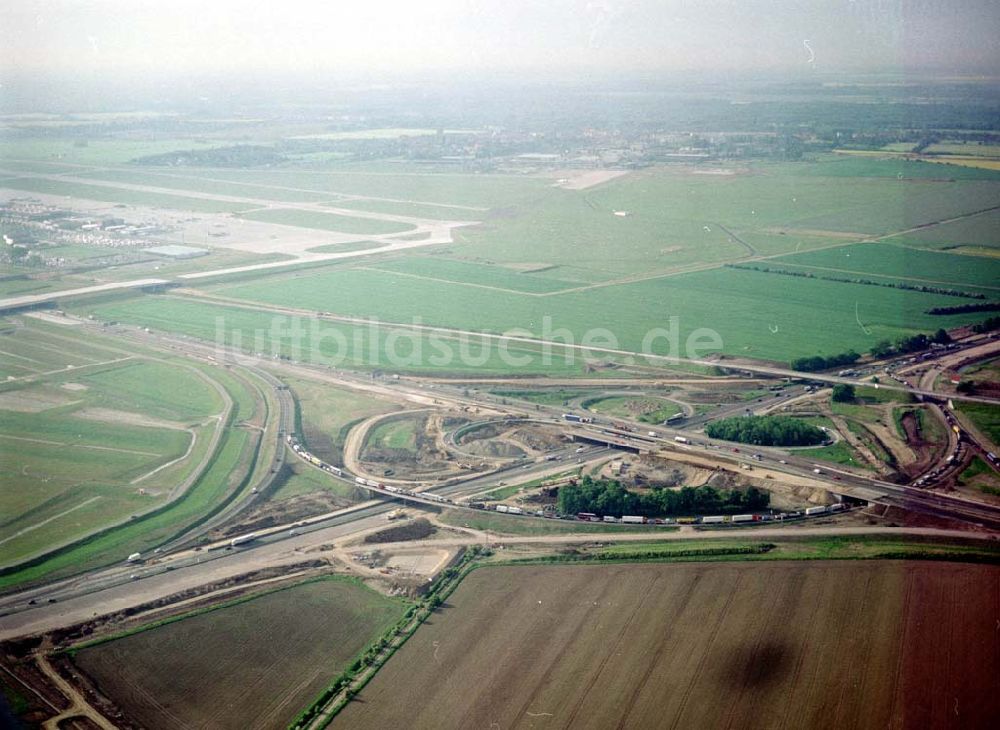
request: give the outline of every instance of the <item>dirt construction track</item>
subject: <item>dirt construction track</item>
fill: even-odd
[[[957,564],[842,561],[655,565],[498,567],[477,570],[468,577],[440,611],[390,661],[334,721],[333,728],[677,728],[987,728],[1000,712],[1000,568]]]

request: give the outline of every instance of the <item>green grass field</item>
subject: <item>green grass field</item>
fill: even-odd
[[[636,395],[638,396],[616,396],[587,401],[583,404],[588,410],[613,417],[636,418],[646,423],[659,424],[674,415],[682,412],[681,406],[665,400]]]
[[[204,413],[214,413],[220,411],[222,405],[219,395],[211,386],[196,378],[192,378],[189,372],[167,363],[157,362],[140,362],[136,363],[125,363],[113,370],[94,373],[85,377],[84,381],[99,387],[100,397],[94,404],[104,407],[124,410],[128,409],[158,418],[182,422],[190,422],[204,417]]]
[[[1000,177],[979,169],[942,178],[940,165],[863,157],[824,156],[814,162],[753,164],[733,175],[700,175],[681,168],[647,169],[583,191],[554,188],[550,179],[532,177],[384,171],[386,165],[335,171],[187,169],[169,172],[134,169],[98,173],[122,180],[167,179],[180,192],[186,179],[199,192],[246,190],[262,195],[271,190],[322,196],[355,195],[358,209],[413,205],[446,211],[445,204],[489,209],[471,211],[483,224],[456,230],[457,242],[406,254],[296,272],[277,272],[227,283],[205,284],[213,291],[249,301],[389,321],[500,333],[516,328],[537,337],[580,342],[587,331],[599,333],[594,344],[659,354],[691,355],[684,342],[696,329],[718,332],[723,354],[786,362],[805,355],[867,350],[878,341],[982,320],[975,314],[934,317],[925,311],[966,302],[960,297],[841,281],[810,279],[719,266],[728,262],[777,267],[841,279],[862,278],[999,295],[1000,263],[994,258],[915,249],[902,236],[883,243],[855,243],[851,236],[885,234],[970,214],[994,205],[1000,194]],[[580,372],[583,363],[539,363],[536,356],[520,367],[496,356],[431,359],[427,346],[418,358],[391,358],[352,344],[358,328],[342,326],[344,365],[413,371],[476,370],[482,372]],[[141,300],[134,305],[104,308],[117,319],[214,338],[209,319],[220,310],[162,300],[147,308]],[[359,233],[401,229],[394,223],[281,207],[245,212],[246,217],[304,227]],[[231,314],[225,324],[252,341],[252,329],[268,329],[268,315]],[[679,342],[676,348],[654,330],[671,326],[671,317],[678,317]],[[940,227],[965,224],[982,226],[981,214]],[[538,349],[532,345],[517,345],[519,353]],[[331,338],[319,349],[335,347]]]
[[[551,180],[505,175],[481,175],[446,173],[426,173],[367,171],[363,168],[348,171],[336,170],[325,171],[301,169],[265,170],[185,170],[191,176],[252,183],[260,185],[292,186],[328,195],[340,194],[370,198],[383,198],[395,201],[442,204],[483,208],[503,208],[530,199],[551,186]]]
[[[386,242],[376,241],[357,241],[332,244],[327,244],[313,247],[307,250],[314,253],[339,253],[368,250],[385,246]]]
[[[471,221],[482,221],[487,215],[487,209],[451,206],[446,204],[419,203],[400,201],[394,201],[363,199],[349,199],[336,202],[337,207],[349,208],[364,211],[416,217],[432,220]]]
[[[282,481],[278,485],[270,495],[269,500],[277,502],[301,495],[320,493],[328,493],[343,499],[354,499],[357,495],[357,491],[354,487],[333,479],[328,475],[313,467],[301,462],[295,462],[290,465],[291,473]]]
[[[868,404],[909,403],[914,401],[914,396],[909,393],[866,386],[857,386],[855,389],[855,397],[858,402]]]
[[[11,327],[0,333],[0,377],[6,378],[35,376],[55,370],[67,368],[88,368],[84,373],[104,363],[121,358],[127,354],[120,351],[106,349],[78,338],[72,338],[72,346],[68,347],[63,336],[53,329],[33,323],[26,327]],[[0,390],[13,386],[12,382],[0,383]]]
[[[995,547],[982,541],[959,543],[938,542],[932,539],[902,538],[875,535],[851,537],[795,537],[769,538],[770,551],[738,553],[740,549],[761,543],[739,541],[755,527],[740,527],[730,539],[710,540],[682,540],[667,542],[634,542],[626,544],[586,548],[580,552],[584,555],[614,556],[643,553],[654,559],[658,557],[704,561],[725,560],[767,561],[772,560],[863,560],[922,555],[932,558],[995,563],[1000,557]],[[731,551],[731,555],[697,555],[699,551],[714,551]],[[685,552],[695,554],[684,557]]]
[[[979,403],[959,403],[958,407],[959,411],[970,419],[975,425],[982,432],[996,445],[1000,445],[1000,410],[995,406]]]
[[[0,496],[0,544],[6,563],[17,561],[166,503],[175,484],[187,477],[206,455],[213,428],[205,419],[220,412],[223,404],[217,393],[187,368],[132,360],[89,373],[81,371],[39,384],[7,385],[0,394],[0,413],[4,417],[0,437],[0,472],[6,488]]]
[[[97,171],[84,171],[77,174],[88,179],[174,189],[181,193],[186,192],[228,196],[271,201],[294,203],[324,202],[330,200],[330,195],[319,192],[301,189],[291,180],[285,185],[258,185],[251,182],[232,181],[194,177],[176,169],[158,172],[154,169],[120,169]]]
[[[890,239],[892,242],[931,249],[956,249],[960,251],[974,251],[995,252],[1000,246],[996,233],[1000,225],[1000,210],[992,210],[974,216],[922,230],[912,232]]]
[[[206,516],[232,495],[250,470],[257,436],[236,426],[258,413],[254,396],[240,376],[220,369],[194,367],[175,361],[146,360],[141,353],[114,363],[109,360],[124,357],[107,340],[70,328],[27,321],[5,337],[16,339],[17,351],[33,355],[32,379],[0,383],[0,443],[0,477],[5,487],[0,497],[0,554],[4,565],[19,562],[61,546],[72,545],[34,564],[0,576],[0,585],[12,585],[117,560],[133,551],[145,551]],[[217,448],[209,450],[225,404],[216,387],[226,390],[233,403],[232,421],[223,427]],[[118,524],[94,539],[80,543],[80,539]],[[174,491],[185,481],[195,479],[184,494]]]
[[[896,339],[901,335],[953,326],[978,317],[957,315],[935,317],[924,313],[932,307],[954,305],[955,298],[937,294],[790,277],[752,271],[720,269],[546,296],[543,300],[520,293],[484,290],[477,286],[429,281],[375,270],[342,268],[302,274],[291,289],[283,279],[218,288],[218,294],[265,303],[403,323],[418,315],[425,324],[498,333],[520,327],[539,337],[565,328],[578,344],[588,329],[602,328],[612,333],[620,348],[639,351],[652,328],[667,328],[671,316],[679,317],[680,351],[694,329],[708,327],[720,333],[725,353],[788,361],[803,354],[830,354],[853,348],[863,352],[882,339]],[[652,353],[669,354],[669,341],[659,337],[649,341]],[[773,295],[777,287],[783,293],[779,299]]]
[[[902,247],[887,243],[873,243],[847,246],[830,250],[802,253],[778,258],[773,261],[821,276],[841,277],[846,274],[853,278],[857,275],[874,275],[878,277],[891,277],[913,284],[925,284],[985,292],[994,297],[1000,294],[1000,259],[993,259]]]
[[[831,402],[832,413],[867,423],[873,423],[880,422],[883,417],[879,411],[866,405],[855,403],[847,403]]]
[[[822,157],[816,164],[802,166],[802,174],[829,177],[899,178],[902,174],[902,180],[1000,180],[1000,173],[990,170],[952,166],[943,167],[937,164],[917,160],[863,155],[828,155]]]
[[[210,199],[136,190],[118,187],[93,185],[68,181],[41,178],[22,177],[5,182],[3,186],[21,191],[107,202],[116,204],[185,210],[207,213],[229,213],[254,208],[253,204],[239,203]]]
[[[527,401],[544,405],[568,405],[571,400],[586,396],[591,392],[586,390],[575,390],[559,388],[558,389],[528,390],[495,389],[490,392],[500,397]]]
[[[222,412],[224,402],[214,388],[193,370],[173,364],[135,359],[107,362],[122,355],[88,338],[77,338],[71,328],[65,336],[52,328],[30,324],[8,335],[7,347],[26,359],[30,354],[34,377],[29,381],[9,381],[0,385],[0,444],[0,478],[6,487],[0,494],[0,551],[7,565],[167,502],[173,487],[191,473],[205,455],[213,428],[208,419]],[[68,367],[48,376],[39,373]]]
[[[302,338],[292,338],[291,332],[294,322],[289,316],[276,319],[269,313],[176,298],[144,297],[89,307],[84,311],[95,313],[99,318],[146,325],[155,329],[185,334],[215,342],[217,331],[226,343],[250,353],[261,352],[266,356],[277,351],[296,359],[337,366],[435,373],[447,372],[504,373],[511,372],[510,358],[517,358],[517,370],[558,375],[581,374],[585,366],[578,356],[569,363],[558,350],[547,359],[541,348],[529,344],[511,345],[503,356],[496,345],[471,337],[464,342],[442,337],[432,338],[428,335],[398,337],[391,326],[344,325],[323,321],[313,333],[309,320],[298,320],[303,333]],[[271,335],[276,320],[281,329],[273,339]]]
[[[400,418],[381,423],[370,432],[366,447],[374,449],[394,449],[415,451],[417,421],[411,418]]]
[[[507,267],[469,262],[434,256],[409,256],[388,261],[375,263],[372,270],[404,275],[426,281],[470,285],[516,293],[538,294],[555,292],[576,287],[580,283],[548,277],[543,274],[521,273]]]
[[[975,481],[978,477],[993,476],[994,473],[991,467],[979,456],[975,456],[970,462],[968,466],[963,470],[959,476],[959,481],[964,484],[968,484]]]
[[[72,574],[88,568],[117,562],[133,552],[148,552],[156,546],[180,532],[182,528],[206,517],[242,479],[249,462],[250,436],[244,431],[230,430],[208,469],[182,498],[164,509],[148,517],[137,519],[105,533],[96,538],[55,554],[31,565],[0,575],[0,588],[24,584],[48,577]]]
[[[951,142],[945,141],[945,142],[933,144],[926,148],[925,153],[930,154],[947,154],[986,157],[1000,157],[1000,145],[988,145],[990,144]]]
[[[156,474],[132,486],[130,482],[183,455],[190,444],[192,436],[185,431],[117,425],[73,417],[73,412],[56,414],[25,414],[3,411],[3,432],[0,436],[0,476],[5,486],[0,501],[0,511],[4,516],[0,529],[0,551],[6,563],[29,556],[50,546],[84,535],[98,527],[127,517],[131,512],[148,509],[163,499],[169,488],[163,475]],[[208,431],[200,431],[199,438],[207,438]]]
[[[270,208],[243,213],[239,216],[249,220],[344,233],[366,235],[399,233],[412,230],[413,226],[407,224],[375,219],[357,218],[334,214],[327,214],[309,210],[289,208]]]
[[[885,234],[994,206],[1000,177],[947,183],[919,181],[903,183],[893,177],[825,175],[827,171],[842,172],[840,159],[833,162],[754,166],[751,175],[703,176],[672,170],[642,171],[585,192],[549,190],[478,227],[459,231],[461,257],[504,263],[538,262],[560,267],[546,275],[583,281],[599,281],[621,276],[672,270],[689,265],[737,260],[755,253],[768,255],[842,243],[841,233]],[[753,252],[735,239],[744,235],[765,240],[764,250],[756,251],[757,239],[747,239]],[[779,227],[802,232],[783,236],[769,231]],[[614,216],[614,211],[628,211],[628,217]]]
[[[77,145],[74,138],[56,138],[50,136],[43,137],[0,140],[0,157],[4,168],[51,173],[78,171],[77,165],[92,166],[103,166],[127,163],[134,158],[180,150],[208,149],[218,144],[207,140],[199,141],[191,139],[165,139],[140,141],[117,139],[102,139],[88,140],[84,146]],[[16,161],[18,168],[11,168],[12,161]],[[50,170],[50,166],[57,166]]]
[[[0,280],[0,296],[4,297],[25,294],[39,294],[52,291],[58,288],[51,281],[34,279],[28,278],[24,276],[12,276]]]
[[[845,466],[865,467],[865,464],[856,453],[853,448],[843,441],[839,441],[831,446],[796,450],[796,455],[801,457],[826,461]]]
[[[392,412],[398,408],[394,403],[371,395],[341,388],[316,380],[308,380],[301,378],[287,378],[287,382],[295,397],[300,413],[301,432],[310,450],[324,460],[338,464],[342,464],[342,448],[349,428],[363,419]]]

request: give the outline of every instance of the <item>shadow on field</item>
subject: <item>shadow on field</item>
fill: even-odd
[[[721,664],[717,677],[719,683],[731,689],[748,688],[761,688],[783,680],[791,669],[793,654],[788,647],[780,643],[764,643],[739,647],[726,653],[726,657]]]

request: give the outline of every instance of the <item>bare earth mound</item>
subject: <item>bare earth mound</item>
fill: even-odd
[[[1000,609],[1000,568],[955,563],[823,562],[503,567],[477,570],[466,579],[439,614],[423,627],[334,721],[333,728],[443,727],[564,728],[986,728],[1000,711],[1000,648],[996,641],[996,618]]]

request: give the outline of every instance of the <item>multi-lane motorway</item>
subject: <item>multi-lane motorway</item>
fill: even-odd
[[[720,465],[753,470],[753,475],[824,487],[842,495],[970,522],[1000,531],[1000,514],[992,507],[950,495],[889,483],[851,470],[815,464],[791,450],[735,447],[691,430],[691,426],[668,428],[624,421],[629,428],[621,429],[605,418],[587,424],[566,421],[561,408],[514,401],[471,390],[463,382],[429,384],[405,378],[375,382],[370,376],[318,368],[277,360],[262,361],[187,338],[119,327],[110,329],[110,334],[143,345],[217,363],[220,358],[247,370],[273,391],[274,413],[269,414],[266,438],[275,440],[271,467],[256,488],[262,493],[284,460],[294,456],[281,438],[295,429],[294,401],[279,377],[284,373],[305,372],[340,386],[368,391],[413,405],[474,409],[493,418],[513,417],[545,422],[576,442],[550,454],[552,461],[513,462],[487,475],[474,475],[425,490],[454,499],[476,494],[496,485],[499,478],[513,484],[562,471],[579,458],[597,464],[619,450],[653,452],[699,465]],[[228,549],[222,544],[194,549],[192,540],[232,518],[254,501],[252,495],[228,506],[197,530],[166,546],[143,566],[121,564],[0,597],[0,639],[48,630],[229,579],[262,568],[288,568],[315,558],[315,547],[385,524],[385,513],[395,504],[375,500],[335,513],[272,528],[247,545]],[[859,383],[859,379],[808,375],[810,380]],[[788,372],[777,368],[774,373],[739,366],[759,373],[786,377]],[[764,405],[789,397],[785,391],[767,399]],[[579,442],[594,444],[581,455],[575,451]]]

